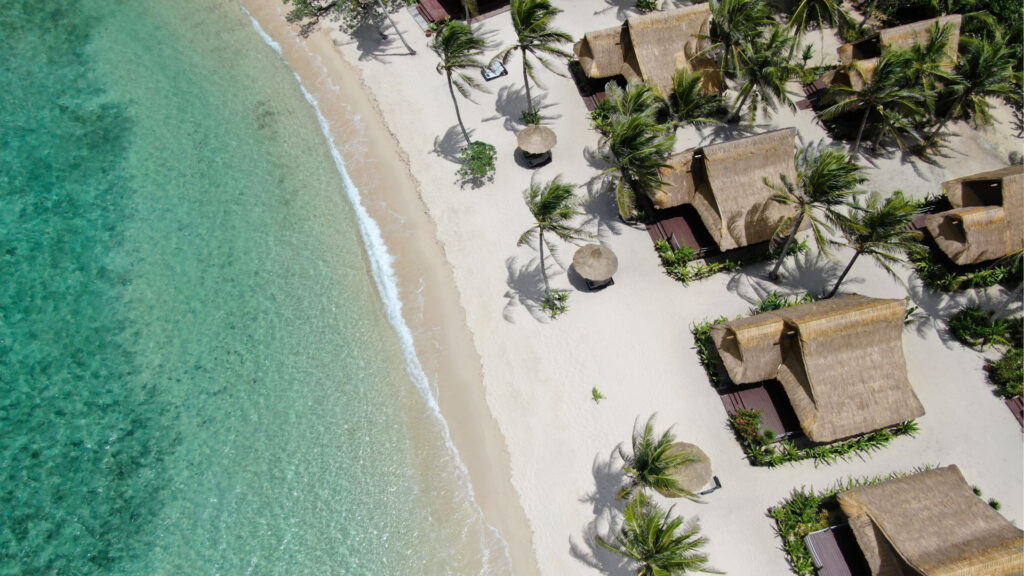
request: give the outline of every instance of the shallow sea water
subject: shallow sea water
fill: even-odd
[[[396,303],[385,301],[371,271],[386,255],[366,250],[359,222],[313,110],[281,58],[263,42],[238,4],[230,0],[0,2],[0,360],[0,574],[471,574],[504,572],[502,543],[482,522],[437,413],[410,376],[407,351],[387,318]]]

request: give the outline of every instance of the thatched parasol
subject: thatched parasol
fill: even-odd
[[[698,460],[682,464],[670,472],[679,483],[682,488],[693,493],[697,493],[712,480],[712,469],[709,457],[696,445],[683,442],[676,442],[669,451],[670,455],[683,453],[695,455]],[[669,497],[675,496],[670,494],[662,494]]]
[[[609,280],[617,270],[618,262],[616,255],[608,248],[599,244],[587,244],[577,250],[573,258],[573,266],[578,274],[584,278],[593,282],[603,282]]]
[[[531,125],[526,128],[517,134],[518,147],[528,154],[542,154],[551,150],[557,142],[556,134],[549,128],[539,125]]]

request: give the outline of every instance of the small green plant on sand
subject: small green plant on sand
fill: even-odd
[[[543,118],[539,110],[525,110],[521,112],[520,119],[521,122],[526,125],[538,125],[542,123]]]
[[[1011,320],[994,318],[994,314],[983,310],[977,307],[972,306],[961,309],[950,319],[948,325],[951,332],[958,341],[967,346],[982,348],[989,345],[1011,345],[1011,340],[1014,327]]]
[[[595,403],[599,403],[602,400],[606,398],[598,389],[596,386],[592,388],[592,398]]]
[[[546,295],[542,304],[542,308],[549,314],[551,318],[555,318],[568,310],[568,306],[567,302],[569,297],[569,292],[564,290],[553,290],[547,295]]]
[[[483,181],[493,182],[495,171],[496,148],[492,145],[479,141],[474,141],[462,150],[460,157],[461,166],[457,172],[460,182],[464,185],[468,183],[477,186],[482,185]]]
[[[636,0],[636,8],[639,12],[644,13],[652,12],[658,10],[658,0]]]
[[[1006,351],[998,360],[988,363],[985,368],[992,383],[996,386],[998,395],[1008,399],[1021,395],[1024,384],[1024,349],[1017,346]]]

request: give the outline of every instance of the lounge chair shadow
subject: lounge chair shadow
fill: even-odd
[[[460,164],[460,155],[462,150],[465,146],[465,140],[457,123],[447,129],[445,133],[441,136],[435,137],[433,144],[433,148],[430,152],[437,156],[456,164]],[[473,131],[467,129],[472,137]]]
[[[569,551],[572,556],[581,562],[606,574],[624,576],[635,574],[635,569],[631,569],[627,561],[602,547],[595,540],[599,534],[607,538],[611,533],[611,528],[618,525],[616,520],[624,503],[616,498],[623,484],[623,477],[617,455],[617,448],[605,458],[596,453],[592,465],[592,473],[595,481],[594,490],[578,499],[582,503],[592,504],[594,520],[585,525],[580,539],[569,537]]]
[[[539,259],[534,257],[524,264],[520,264],[519,260],[515,257],[511,257],[505,260],[508,273],[507,283],[508,289],[505,293],[506,302],[502,314],[504,319],[510,323],[515,323],[515,310],[520,307],[525,309],[537,322],[546,322],[551,320],[542,307],[545,296],[544,283],[540,270]]]

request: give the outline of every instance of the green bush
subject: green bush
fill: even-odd
[[[997,393],[1003,397],[1010,398],[1022,395],[1022,383],[1024,383],[1024,351],[1019,346],[1006,351],[1000,359],[985,365],[990,380],[997,388]]]
[[[551,318],[555,318],[568,310],[568,304],[569,292],[562,290],[552,290],[545,298],[542,304],[542,309],[549,314]]]
[[[988,345],[995,344],[1010,345],[1013,332],[1013,322],[1005,319],[995,319],[993,314],[972,306],[960,310],[950,319],[948,326],[952,334],[958,341],[967,346],[982,348]]]
[[[814,302],[816,298],[808,293],[802,297],[791,297],[785,296],[776,291],[774,291],[760,300],[758,305],[750,309],[750,314],[754,315],[766,312],[779,310],[799,304]]]
[[[462,165],[456,173],[462,184],[470,183],[474,185],[480,185],[485,181],[492,182],[494,178],[495,168],[496,148],[492,145],[479,141],[474,141],[461,151],[460,160]]]
[[[636,0],[636,8],[639,12],[644,13],[652,12],[658,9],[658,0]]]
[[[539,111],[540,110],[525,110],[521,112],[520,119],[521,123],[528,125],[538,125],[542,123],[543,118]]]
[[[942,258],[932,252],[933,248],[929,247],[930,249],[917,256],[911,256],[911,261],[917,274],[924,284],[930,288],[944,292],[951,292],[960,290],[985,288],[1004,283],[1019,283],[1022,278],[1022,267],[1016,262],[1009,262],[997,261],[985,267],[972,270],[959,269],[943,261]]]

